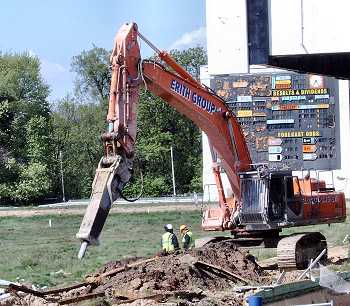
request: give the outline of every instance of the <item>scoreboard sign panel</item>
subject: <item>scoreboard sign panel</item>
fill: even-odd
[[[340,169],[339,123],[338,83],[336,79],[322,76],[282,72],[284,73],[260,74],[247,74],[216,76],[211,80],[211,86],[226,102],[235,114],[240,123],[250,151],[254,163],[268,162],[270,167],[277,170],[328,169]]]

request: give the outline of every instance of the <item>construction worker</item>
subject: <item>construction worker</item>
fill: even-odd
[[[179,249],[179,246],[178,241],[176,236],[173,232],[173,228],[172,224],[166,224],[165,226],[164,224],[165,233],[162,235],[161,244],[163,252],[167,254],[170,253],[171,253]]]
[[[180,226],[180,233],[182,236],[183,249],[186,250],[188,250],[194,247],[194,241],[192,232],[189,229],[187,225],[184,224]]]

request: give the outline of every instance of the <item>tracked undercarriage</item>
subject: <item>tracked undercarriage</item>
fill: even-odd
[[[278,265],[280,269],[288,270],[289,269],[305,269],[309,264],[311,260],[316,258],[324,249],[327,249],[327,245],[326,238],[322,234],[318,232],[312,233],[305,233],[292,235],[284,238],[279,241],[277,248],[277,253]],[[327,256],[327,252],[323,255],[322,259],[326,260]]]
[[[277,258],[278,268],[282,270],[305,269],[310,263],[314,259],[325,249],[327,250],[327,245],[326,238],[320,232],[310,232],[308,233],[299,233],[288,236],[276,236],[256,237],[245,237],[233,238],[225,236],[217,237],[213,237],[201,239],[196,243],[196,247],[200,247],[206,244],[225,242],[229,242],[241,248],[252,248],[256,247],[267,248],[277,248]],[[325,260],[327,259],[327,251],[320,259]]]

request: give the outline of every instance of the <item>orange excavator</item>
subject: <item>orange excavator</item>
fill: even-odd
[[[234,115],[222,99],[209,88],[198,82],[167,53],[159,50],[140,33],[135,23],[127,23],[122,26],[116,36],[114,48],[111,55],[112,76],[107,120],[110,128],[101,137],[104,149],[104,155],[99,163],[93,183],[91,198],[77,236],[82,242],[78,257],[82,259],[88,245],[97,244],[101,232],[113,202],[122,195],[123,188],[129,181],[132,175],[135,150],[137,107],[140,87],[143,86],[191,120],[208,136],[213,159],[213,170],[219,197],[219,206],[207,209],[203,214],[202,229],[209,231],[230,231],[233,235],[232,242],[246,246],[263,245],[267,247],[277,247],[278,265],[284,268],[304,268],[308,263],[309,259],[314,258],[327,247],[326,238],[320,233],[314,232],[285,236],[280,235],[283,228],[317,224],[343,222],[346,218],[346,210],[344,194],[326,186],[325,181],[312,178],[308,174],[303,180],[293,175],[291,171],[270,171],[266,164],[253,164],[241,128]],[[141,59],[138,38],[146,42],[156,53],[164,65],[159,62]],[[232,190],[229,198],[224,192],[221,176],[221,168],[226,173]]]

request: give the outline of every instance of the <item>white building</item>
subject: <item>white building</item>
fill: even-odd
[[[325,73],[332,76],[336,76],[346,79],[350,79],[350,40],[345,33],[350,27],[350,19],[348,15],[350,2],[346,0],[230,0],[206,0],[208,67],[202,67],[201,74],[201,79],[204,84],[210,86],[210,79],[217,75],[243,73],[274,72],[276,68],[252,64],[252,52],[257,52],[258,63],[274,64],[278,66],[318,74]],[[340,119],[338,123],[340,127],[340,143],[341,167],[333,172],[335,189],[344,191],[347,198],[350,198],[350,163],[348,159],[350,155],[350,124],[349,101],[349,80],[338,80]],[[203,183],[205,198],[217,198],[215,183],[211,168],[211,157],[207,137],[203,133]],[[260,40],[264,46],[263,50],[255,50]],[[227,178],[223,175],[224,185],[228,190],[229,186]],[[266,5],[268,15],[259,14]],[[326,179],[330,183],[332,176],[328,175]],[[248,8],[246,1],[249,1]]]

